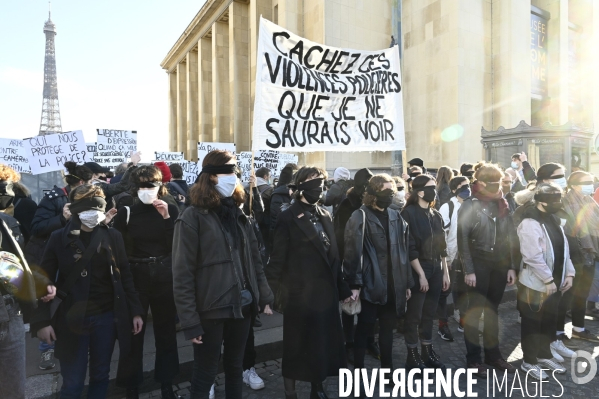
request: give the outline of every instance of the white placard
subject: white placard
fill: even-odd
[[[82,131],[79,130],[70,132],[51,134],[29,138],[23,140],[27,155],[31,168],[32,174],[36,175],[39,174],[53,171],[64,170],[64,162],[71,161],[80,164],[90,161]]]
[[[198,167],[201,170],[204,157],[210,152],[214,150],[224,150],[232,152],[235,156],[236,152],[236,147],[234,143],[205,142],[198,142]]]
[[[241,170],[241,175],[242,173],[241,180],[248,183],[251,172],[251,164],[252,152],[241,152],[237,154],[237,159],[238,165]]]
[[[91,143],[86,143],[87,152],[92,156],[97,152],[97,143],[95,142]]]
[[[24,142],[19,139],[8,139],[0,138],[0,163],[10,166],[11,168],[20,173],[31,173],[29,162],[27,158],[27,153]]]
[[[260,24],[257,65],[252,149],[257,150],[271,149],[286,152],[335,151],[378,151],[405,150],[405,139],[399,51],[397,46],[379,51],[365,51],[330,47],[307,40],[261,17]]]
[[[281,153],[277,151],[269,150],[265,150],[263,151],[256,151],[254,159],[254,171],[262,167],[266,167],[270,169],[272,178],[279,177],[282,170],[288,163],[298,163],[298,156],[294,154]],[[251,173],[251,164],[252,152],[241,152],[237,154],[238,165],[242,172],[242,181],[247,182]]]
[[[95,162],[104,167],[113,168],[124,162],[130,157],[132,152],[137,151],[137,131],[106,129],[97,129],[97,151],[94,157]]]
[[[154,157],[156,161],[182,161],[184,160],[184,156],[183,152],[173,152],[155,151],[155,157]]]
[[[160,160],[155,160],[151,163],[159,162],[163,162],[169,167],[173,164],[177,163],[182,167],[183,173],[183,178],[187,183],[189,185],[194,184],[196,180],[199,173],[198,167],[197,163],[185,160],[176,161]]]

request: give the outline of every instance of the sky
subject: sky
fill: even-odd
[[[58,93],[63,131],[82,130],[88,143],[95,141],[96,128],[128,130],[138,130],[138,150],[142,151],[142,162],[153,160],[153,151],[168,151],[168,76],[159,64],[202,6],[206,0],[52,0],[52,20],[58,29],[55,39],[58,82]],[[43,26],[48,17],[48,0],[2,0],[0,17],[0,138],[24,138],[38,135],[41,118],[45,40]]]

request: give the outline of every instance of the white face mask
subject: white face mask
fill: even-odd
[[[105,213],[97,210],[90,210],[79,213],[79,218],[82,224],[91,229],[95,228],[98,224],[105,220]]]
[[[232,196],[237,185],[237,177],[234,175],[230,175],[226,176],[218,176],[218,182],[215,186],[216,190],[225,198]]]
[[[138,189],[138,198],[145,204],[151,204],[156,200],[158,199],[158,192],[160,187],[156,187],[148,189],[146,188],[142,189]]]
[[[581,191],[583,195],[592,195],[594,192],[594,185],[592,184],[588,184],[586,185],[582,185],[581,188],[582,189]]]
[[[554,183],[560,187],[560,188],[565,189],[567,186],[567,182],[565,178],[566,177],[564,177],[557,179],[553,179],[553,183]]]
[[[397,191],[395,194],[395,196],[398,200],[403,201],[405,198],[405,190],[401,190],[403,191]]]

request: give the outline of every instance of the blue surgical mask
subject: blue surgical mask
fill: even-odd
[[[592,195],[594,192],[594,185],[592,184],[588,184],[586,185],[582,185],[581,187],[581,191],[583,195]]]
[[[216,190],[224,197],[231,197],[233,194],[237,185],[237,177],[234,175],[230,175],[228,176],[218,176],[218,182],[215,186]]]
[[[513,161],[511,163],[511,168],[516,170],[519,169],[519,166],[517,162]]]
[[[469,186],[463,186],[457,190],[456,195],[456,196],[461,198],[465,200],[471,196],[471,190]]]
[[[567,181],[566,181],[565,177],[564,177],[557,179],[553,179],[553,183],[559,186],[560,188],[565,189],[566,189],[567,185]]]

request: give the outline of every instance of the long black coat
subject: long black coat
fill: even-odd
[[[143,312],[132,278],[122,236],[117,230],[100,225],[95,229],[106,229],[106,234],[101,243],[101,251],[108,251],[108,259],[112,260],[110,265],[113,279],[114,313],[121,359],[126,357],[129,352],[133,326],[132,321],[134,316],[141,316]],[[39,329],[51,324],[57,336],[55,354],[58,358],[77,349],[80,336],[75,332],[79,330],[85,314],[86,306],[90,288],[90,275],[86,277],[80,277],[65,300],[61,303],[53,319],[50,318],[50,303],[39,305],[35,317],[31,324],[31,330],[34,335]],[[69,235],[70,222],[65,227],[54,232],[50,237],[44,253],[41,268],[52,282],[59,290],[65,282],[69,274],[80,267],[75,267],[76,257],[80,256],[86,250],[78,236]]]
[[[341,268],[332,221],[329,212],[316,206],[318,216],[331,242],[331,247],[327,253],[313,225],[305,214],[299,202],[295,202],[290,208],[280,213],[275,230],[273,249],[268,266],[271,276],[278,278],[285,292],[282,373],[284,377],[302,381],[319,382],[330,376],[338,375],[339,368],[346,367],[344,340],[340,319],[339,301],[352,295],[349,287],[342,278]]]

